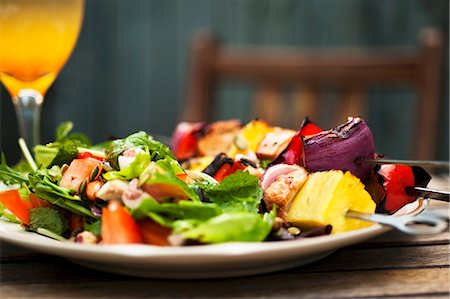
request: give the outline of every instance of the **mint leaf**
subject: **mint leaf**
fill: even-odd
[[[68,221],[64,217],[60,211],[53,208],[35,208],[30,210],[30,229],[35,231],[39,228],[43,228],[48,230],[58,235],[64,234],[69,228]]]
[[[246,172],[238,171],[222,180],[220,184],[206,186],[204,192],[211,202],[215,203],[219,206],[226,212],[249,212],[258,213],[258,206],[262,197],[263,191],[258,182],[258,178]]]

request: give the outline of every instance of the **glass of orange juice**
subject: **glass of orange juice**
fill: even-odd
[[[84,0],[0,0],[0,79],[11,95],[19,123],[20,135],[24,138],[28,145],[33,146],[39,143],[40,119],[40,112],[45,94],[68,59],[77,41],[83,19],[84,5]]]

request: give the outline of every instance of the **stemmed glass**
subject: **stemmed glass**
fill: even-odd
[[[83,19],[84,5],[84,0],[0,0],[0,79],[11,95],[17,116],[20,133],[30,147],[40,143],[40,113],[45,94],[68,59],[77,41]]]

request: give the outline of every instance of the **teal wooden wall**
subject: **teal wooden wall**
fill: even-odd
[[[218,33],[225,44],[236,46],[257,45],[316,46],[320,47],[339,46],[358,46],[404,44],[415,46],[419,29],[426,26],[440,27],[448,35],[448,22],[449,5],[447,0],[127,0],[87,0],[84,24],[80,38],[73,55],[48,93],[44,104],[42,122],[42,140],[47,141],[52,140],[54,129],[59,122],[69,119],[74,121],[76,129],[87,133],[95,141],[100,141],[112,135],[123,136],[141,129],[158,134],[170,134],[179,119],[185,84],[188,44],[194,32],[204,29]],[[374,90],[370,97],[370,112],[368,121],[374,132],[377,150],[393,157],[408,158],[408,139],[418,138],[410,128],[414,106],[410,104],[411,93],[407,90]],[[249,112],[248,100],[251,94],[243,87],[225,86],[219,93],[222,108],[214,117],[219,118],[237,117],[246,120]],[[9,96],[2,86],[1,95],[1,146],[11,161],[17,159],[18,155],[16,122]],[[448,39],[447,41],[441,114],[440,118],[442,142],[439,148],[438,158],[448,160],[449,145],[448,88]]]

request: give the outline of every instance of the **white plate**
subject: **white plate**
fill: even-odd
[[[355,231],[326,236],[307,238],[299,240],[257,243],[227,243],[215,245],[210,245],[179,247],[160,247],[148,245],[92,245],[58,241],[30,232],[26,232],[17,224],[0,221],[0,239],[16,245],[69,259],[84,266],[102,271],[135,276],[162,278],[214,278],[251,275],[276,271],[310,263],[326,256],[339,248],[358,243],[386,232],[391,228],[377,224]],[[429,201],[420,199],[404,208],[397,214],[417,214],[424,210]]]

